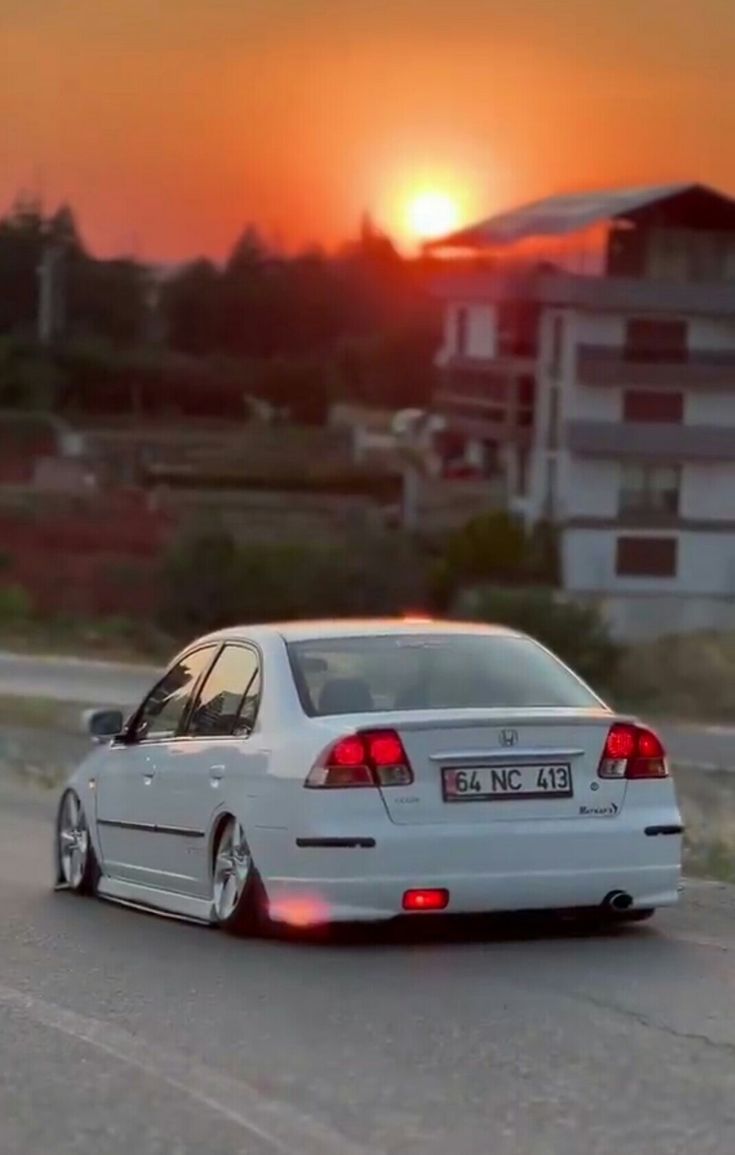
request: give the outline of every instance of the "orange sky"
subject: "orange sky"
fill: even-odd
[[[403,241],[407,201],[423,189],[445,190],[458,200],[462,222],[547,192],[599,184],[697,178],[735,192],[735,0],[358,0],[0,0],[0,206],[6,208],[19,188],[41,188],[49,206],[64,198],[76,207],[88,242],[97,252],[130,251],[155,259],[179,259],[203,251],[220,258],[246,221],[255,220],[290,246],[316,240],[330,244],[353,232],[364,207]]]

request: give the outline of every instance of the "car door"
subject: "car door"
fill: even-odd
[[[160,789],[159,770],[168,748],[182,729],[197,689],[219,648],[215,643],[194,648],[176,661],[144,700],[123,735],[112,746],[96,781],[96,815],[103,871],[110,877],[150,886],[160,886],[169,869],[170,848],[156,821],[158,793]]]
[[[207,896],[210,888],[210,833],[216,813],[223,809],[234,809],[240,818],[246,805],[248,775],[256,772],[263,755],[254,749],[250,739],[256,720],[260,698],[261,662],[258,650],[250,644],[234,642],[224,645],[200,686],[182,734],[162,749],[158,776],[159,788],[155,797],[156,819],[159,828],[169,830],[167,862],[170,873],[166,883],[167,889],[196,896]]]

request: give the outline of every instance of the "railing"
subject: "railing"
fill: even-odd
[[[577,375],[580,383],[591,386],[631,386],[635,387],[664,386],[683,388],[708,388],[735,389],[735,350],[688,350],[683,359],[661,357],[657,359],[643,359],[639,354],[637,358],[619,347],[580,344],[577,355]]]
[[[642,423],[619,423],[576,420],[567,422],[565,433],[566,447],[574,453],[586,456],[652,459],[671,461],[725,461],[735,463],[735,426],[729,427]]]

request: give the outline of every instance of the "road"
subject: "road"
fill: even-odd
[[[153,667],[140,667],[76,659],[26,656],[0,652],[0,695],[14,694],[33,695],[65,701],[127,706],[135,704],[149,688],[157,673]],[[728,727],[685,725],[666,722],[658,726],[665,740],[673,761],[735,770],[735,725]]]
[[[681,908],[648,925],[599,936],[498,924],[431,933],[370,934],[329,942],[239,941],[209,930],[49,890],[49,828],[53,800],[0,781],[0,1150],[7,1155],[232,1155],[690,1155],[730,1155],[735,1148],[735,890],[704,883],[687,894]]]
[[[156,675],[155,668],[73,658],[28,656],[0,651],[0,695],[36,696],[61,701],[92,703],[102,706],[132,704],[139,700],[150,686]]]

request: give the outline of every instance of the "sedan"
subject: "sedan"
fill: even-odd
[[[233,628],[203,637],[183,650],[127,721],[119,711],[93,710],[87,717],[95,747],[68,781],[59,800],[54,847],[58,887],[243,933],[278,924],[298,926],[454,913],[557,910],[588,912],[613,920],[640,920],[678,901],[683,824],[660,737],[634,717],[618,715],[562,662],[535,640],[508,628],[421,620],[298,622]]]

